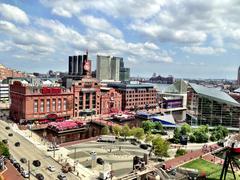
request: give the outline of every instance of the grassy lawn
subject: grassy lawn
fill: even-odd
[[[218,165],[216,165],[207,161],[201,159],[197,159],[197,160],[192,161],[183,165],[182,167],[188,168],[195,169],[199,170],[200,174],[201,172],[205,172],[207,176],[207,179],[212,180],[216,180],[220,179],[221,172],[222,168],[222,166]],[[233,177],[233,176],[230,171],[229,171],[226,179],[231,180],[235,179]],[[237,179],[239,179],[240,180],[240,176],[238,175]],[[230,167],[229,168],[230,170]]]

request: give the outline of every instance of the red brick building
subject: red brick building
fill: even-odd
[[[60,117],[68,118],[73,116],[73,108],[72,104],[73,100],[73,93],[71,90],[58,87],[44,87],[34,86],[27,84],[23,84],[19,81],[14,81],[10,86],[10,99],[11,97],[10,114],[11,118],[18,122],[21,120],[43,120],[49,118],[49,116]]]
[[[1,64],[0,65],[0,80],[3,80],[7,78],[8,77],[26,77],[29,76],[25,73],[11,69],[6,67]]]
[[[84,76],[81,80],[75,81],[72,87],[74,95],[74,117],[78,117],[88,115],[96,114],[100,114],[100,85],[98,81],[90,76]]]
[[[115,88],[122,96],[122,110],[132,110],[136,109],[155,108],[157,105],[157,92],[153,85],[149,84],[134,84],[116,83],[112,83],[107,86]]]
[[[102,87],[101,89],[100,106],[101,114],[105,114],[114,113],[120,112],[122,108],[122,95],[115,90],[115,89],[107,87]]]

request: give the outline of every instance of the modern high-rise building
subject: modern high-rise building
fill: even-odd
[[[112,57],[111,62],[111,79],[117,81],[121,80],[120,79],[120,60],[123,58],[117,57]]]
[[[97,64],[96,75],[97,79],[101,81],[102,80],[107,80],[111,79],[111,56],[107,56],[97,55]]]
[[[75,80],[80,80],[83,76],[87,75],[88,76],[92,74],[88,72],[91,72],[91,62],[92,61],[88,60],[88,52],[85,52],[87,53],[83,55],[79,55],[69,56],[68,65],[68,75],[67,75],[62,78],[63,82],[63,85],[68,88],[72,85],[72,81]]]
[[[124,68],[120,68],[120,81],[125,82],[125,81],[129,81],[130,79],[130,68],[128,68],[122,67]]]
[[[240,67],[239,65],[238,72],[238,82],[237,82],[239,86],[240,84]]]
[[[86,55],[81,55],[75,56],[76,55],[72,56],[69,56],[69,61],[68,74],[71,75],[80,75],[80,77],[83,73],[83,63],[86,59],[87,58]]]
[[[124,62],[122,57],[117,57],[105,56],[97,55],[97,70],[96,75],[97,79],[101,81],[104,80],[124,81],[128,81],[130,76],[130,69],[124,67]]]

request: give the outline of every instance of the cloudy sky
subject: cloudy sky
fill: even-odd
[[[46,72],[50,69],[63,71],[67,71],[68,56],[81,53],[87,49],[95,65],[96,54],[119,56],[124,58],[126,66],[131,67],[131,76],[150,76],[155,72],[164,76],[171,75],[180,78],[219,78],[236,79],[237,71],[240,61],[240,0],[234,0],[140,0],[20,0],[0,0],[0,63],[12,68],[29,72]]]

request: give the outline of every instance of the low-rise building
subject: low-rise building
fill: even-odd
[[[112,87],[116,89],[122,96],[122,110],[128,110],[154,108],[157,106],[157,92],[153,85],[152,84],[148,84],[134,83],[135,84],[127,83],[111,83],[107,85],[109,86],[107,87]]]
[[[49,86],[45,86],[33,84],[29,84],[24,81],[23,83],[20,81],[14,81],[10,86],[10,98],[11,96],[10,114],[11,118],[17,122],[29,121],[42,120],[49,118],[49,116],[59,117],[68,118],[73,116],[73,108],[72,104],[73,100],[73,92],[69,89],[59,87]]]
[[[0,102],[5,102],[9,101],[9,85],[8,84],[4,84],[0,83]]]
[[[85,116],[89,115],[100,114],[100,85],[97,79],[93,78],[90,76],[85,76],[80,80],[74,81],[72,87],[74,95],[74,117],[78,117]]]
[[[101,114],[105,114],[116,113],[120,112],[122,108],[122,95],[115,90],[115,89],[107,87],[101,87],[100,90],[101,90],[100,103],[100,108]]]

